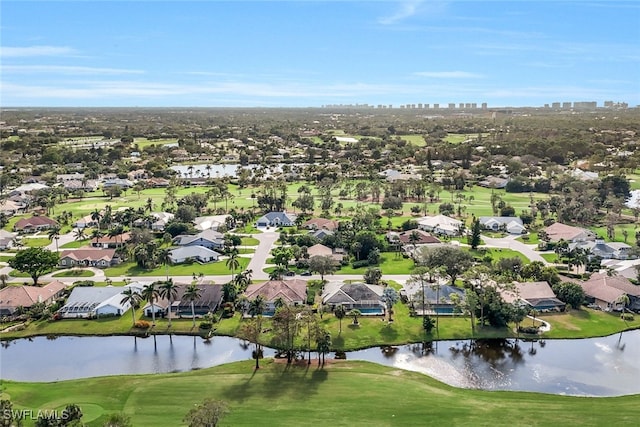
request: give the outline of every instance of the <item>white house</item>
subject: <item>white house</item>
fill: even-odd
[[[521,219],[517,217],[479,217],[478,219],[481,225],[484,229],[488,229],[494,231],[505,231],[511,234],[521,234],[526,233],[526,228],[525,228]]]
[[[429,216],[423,217],[417,220],[419,228],[428,231],[438,234],[451,236],[458,235],[463,222],[445,215],[436,215],[434,216]]]
[[[92,318],[112,315],[119,316],[123,314],[131,308],[130,303],[122,303],[124,296],[122,293],[126,288],[132,288],[138,292],[142,291],[143,285],[139,283],[136,283],[121,287],[108,286],[106,287],[75,287],[72,291],[66,303],[57,313],[64,318]]]
[[[191,259],[195,260],[201,263],[205,263],[218,261],[220,254],[213,250],[202,246],[183,246],[178,248],[173,249],[169,252],[169,256],[171,263],[176,264],[183,263]]]
[[[259,218],[256,222],[256,227],[271,227],[290,226],[294,226],[297,217],[295,214],[284,212],[270,212]]]

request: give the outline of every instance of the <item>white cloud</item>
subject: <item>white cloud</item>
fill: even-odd
[[[462,71],[445,71],[441,72],[415,72],[414,75],[422,77],[448,79],[473,79],[480,78],[484,77],[480,74]]]
[[[378,20],[379,24],[388,25],[394,24],[413,16],[417,13],[419,5],[423,2],[419,0],[411,0],[409,1],[405,1],[400,4],[400,8],[393,14],[389,16],[379,18]]]
[[[27,47],[0,47],[0,57],[23,57],[46,56],[63,56],[76,55],[77,51],[71,47],[53,46],[31,46]]]
[[[72,66],[38,65],[6,65],[1,68],[4,73],[19,73],[24,74],[28,73],[35,74],[43,73],[50,74],[77,75],[112,75],[135,74],[144,74],[144,71],[140,70],[126,69],[104,68],[94,67]]]

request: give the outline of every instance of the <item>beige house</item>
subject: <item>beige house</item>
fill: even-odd
[[[54,281],[42,287],[36,286],[10,286],[0,289],[0,316],[13,315],[19,306],[27,309],[37,303],[44,303],[46,306],[52,304],[55,300],[61,296],[67,285],[59,281]]]

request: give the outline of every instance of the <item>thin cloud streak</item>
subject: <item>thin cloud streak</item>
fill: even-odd
[[[10,73],[52,74],[75,75],[115,75],[138,74],[144,74],[145,72],[141,70],[125,69],[105,68],[74,66],[37,65],[6,65],[1,68],[3,72]]]
[[[68,56],[75,55],[78,53],[74,48],[63,46],[30,46],[26,47],[0,47],[0,57],[26,57],[49,56]]]
[[[386,17],[382,17],[378,19],[378,23],[385,25],[391,25],[397,23],[415,15],[422,1],[418,0],[411,1],[402,2],[399,9],[395,13],[391,15]]]
[[[444,71],[442,72],[415,72],[414,75],[422,77],[434,78],[451,79],[472,79],[483,78],[483,75],[469,72],[459,71]]]

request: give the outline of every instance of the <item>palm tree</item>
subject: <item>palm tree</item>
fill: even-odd
[[[53,226],[49,229],[48,236],[49,240],[55,240],[56,248],[56,252],[59,252],[58,244],[58,240],[60,236],[60,226],[57,225]]]
[[[91,239],[95,239],[95,242],[97,246],[99,240],[103,235],[103,234],[99,228],[97,229],[93,229],[91,235]]]
[[[232,274],[231,280],[233,283],[234,279],[234,271],[240,267],[240,263],[238,257],[238,251],[235,249],[231,251],[231,252],[228,259],[226,260],[225,264],[231,271],[231,276]]]
[[[345,317],[346,313],[342,305],[339,305],[335,308],[334,313],[335,317],[339,319],[339,334],[341,334],[342,326],[341,328],[342,323],[342,319]]]
[[[172,325],[171,310],[174,301],[177,297],[178,293],[178,286],[174,283],[172,279],[168,279],[159,286],[159,296],[163,298],[168,299],[169,303],[169,309],[168,313],[169,319],[169,328]]]
[[[77,241],[81,241],[86,239],[87,237],[84,228],[78,228],[74,230],[74,240]]]
[[[192,318],[193,320],[193,328],[195,328],[195,311],[194,302],[201,297],[201,290],[196,283],[193,283],[187,287],[183,296],[183,298],[190,302]]]
[[[353,325],[358,325],[358,316],[360,316],[362,314],[360,310],[357,309],[353,309],[346,313],[347,316],[352,316],[353,318]]]
[[[325,355],[330,351],[331,347],[331,334],[327,331],[323,331],[318,334],[316,341],[318,353],[322,356],[318,358],[318,365],[320,365],[320,361],[322,358],[322,366],[325,362]]]
[[[100,223],[102,216],[101,212],[96,208],[91,214],[91,220],[95,222],[98,226],[100,229]]]
[[[133,324],[131,325],[135,326],[135,306],[142,300],[142,296],[138,291],[131,287],[127,287],[122,293],[123,297],[119,304],[123,305],[128,303],[131,305],[132,315]]]
[[[251,282],[251,277],[253,273],[252,269],[248,269],[238,274],[235,281],[239,291],[243,293]]]
[[[171,263],[171,251],[168,249],[160,249],[158,257],[161,263],[165,265],[166,281],[169,281],[169,266]]]
[[[255,299],[251,300],[249,304],[249,311],[248,309],[249,314],[253,317],[261,315],[264,311],[266,307],[266,301],[262,295],[258,295]]]
[[[155,301],[158,299],[159,293],[158,289],[156,287],[156,282],[152,283],[144,286],[142,291],[141,296],[145,299],[151,304],[152,316],[152,325],[156,327],[155,316]]]

